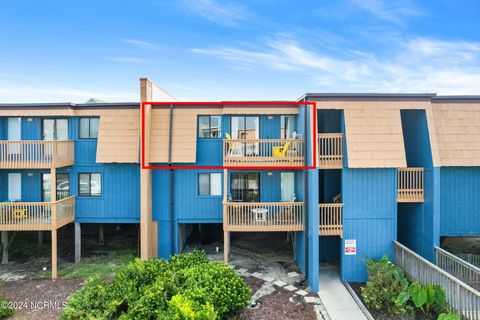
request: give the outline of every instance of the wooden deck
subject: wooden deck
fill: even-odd
[[[304,166],[304,141],[300,139],[243,139],[239,140],[224,140],[223,145],[223,153],[224,165],[233,166],[294,166]]]
[[[318,152],[318,161],[317,161],[319,169],[341,169],[343,166],[343,133],[323,133],[318,135]]]
[[[343,204],[339,203],[334,203],[330,204],[319,204],[319,235],[324,236],[338,236],[343,237],[343,225],[342,218]]]
[[[398,189],[397,202],[424,202],[424,168],[399,168],[398,171],[398,184],[397,191]]]
[[[34,140],[19,140],[17,141],[3,140],[0,143],[0,169],[45,169],[56,168],[73,165],[74,161],[74,141],[56,141]]]
[[[65,225],[74,221],[75,213],[75,195],[55,202],[7,202],[0,203],[0,231],[49,231],[58,229]]]
[[[235,202],[228,202],[224,204],[223,223],[224,231],[237,232],[271,232],[294,231],[302,231],[304,228],[304,206],[303,202],[255,202],[251,203]]]

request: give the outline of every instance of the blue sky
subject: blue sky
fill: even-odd
[[[225,0],[71,1],[40,0],[34,1],[0,1],[0,102],[41,102],[64,101],[83,102],[92,97],[110,101],[138,101],[138,78],[146,75],[179,100],[293,100],[306,92],[436,92],[440,94],[480,94],[480,0],[350,0],[328,1],[257,0],[229,1]]]

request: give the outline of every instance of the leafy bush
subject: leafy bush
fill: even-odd
[[[368,259],[366,263],[368,275],[368,281],[365,287],[360,289],[362,296],[367,306],[375,310],[382,310],[390,314],[404,314],[411,311],[411,307],[406,304],[398,304],[397,299],[402,292],[408,288],[409,283],[401,269],[388,260],[388,256],[384,256],[379,260]]]
[[[437,320],[460,320],[461,318],[458,314],[452,313],[448,312],[450,313],[444,313],[440,314]]]
[[[5,299],[1,297],[0,298],[0,318],[5,318],[11,315],[15,312],[15,309],[10,306],[9,307],[9,302]]]
[[[423,285],[416,281],[411,283],[407,290],[403,290],[398,297],[397,302],[398,305],[404,305],[411,300],[415,306],[415,307],[420,309],[427,317],[432,318],[435,316],[432,313],[432,307],[436,308],[435,312],[443,312],[446,308],[446,299],[444,290],[441,286],[437,285]]]
[[[109,285],[97,279],[89,280],[82,288],[69,299],[68,305],[62,315],[62,319],[161,319],[196,320],[224,318],[237,312],[247,305],[251,295],[250,289],[232,269],[222,264],[210,262],[204,252],[196,251],[192,253],[172,256],[170,261],[154,259],[143,261],[139,259],[120,267]]]

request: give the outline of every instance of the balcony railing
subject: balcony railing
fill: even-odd
[[[259,232],[263,231],[268,232],[295,231],[299,231],[303,230],[304,215],[303,202],[283,202],[261,203],[228,202],[224,204],[224,214],[223,219],[224,231],[249,232]]]
[[[343,204],[337,203],[331,204],[319,204],[319,234],[323,236],[331,235],[343,237],[343,227],[342,218]]]
[[[74,145],[73,141],[56,141],[34,140],[20,140],[16,141],[4,140],[0,142],[0,169],[42,169],[55,168],[72,165],[74,161]]]
[[[304,141],[300,139],[246,139],[236,140],[226,139],[223,144],[224,165],[237,166],[304,166]]]
[[[397,200],[399,202],[424,202],[424,168],[399,168],[398,171],[398,184],[397,191],[398,189]]]
[[[57,229],[70,222],[74,221],[75,203],[75,196],[70,197],[54,202],[4,202],[0,203],[0,231],[23,231],[52,230]]]
[[[338,169],[342,168],[343,162],[343,133],[323,133],[318,135],[318,167],[322,169]]]

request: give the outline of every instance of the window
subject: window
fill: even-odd
[[[232,201],[239,202],[259,202],[260,198],[260,174],[257,172],[250,172],[248,173],[232,173],[231,176],[230,190],[232,199]]]
[[[97,117],[90,117],[88,118],[80,118],[79,121],[79,138],[82,139],[96,139],[98,138],[99,118]]]
[[[254,140],[259,139],[259,117],[253,116],[233,116],[231,122],[231,131],[233,139],[249,139]]]
[[[292,139],[293,137],[293,133],[295,130],[295,116],[281,116],[281,127],[280,138],[283,139]]]
[[[221,189],[221,173],[200,173],[198,176],[198,192],[199,196],[219,196],[222,194]]]
[[[102,193],[101,182],[101,173],[79,173],[79,188],[78,192],[79,196],[90,197],[100,197]]]
[[[42,140],[68,140],[68,119],[42,119]]]
[[[69,173],[58,173],[56,176],[56,197],[57,201],[65,198],[69,197],[70,193],[69,182]],[[51,202],[51,175],[46,173],[42,175],[42,202]]]
[[[221,134],[221,116],[199,116],[198,119],[198,137],[201,138],[220,138]]]

